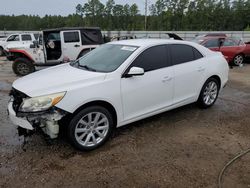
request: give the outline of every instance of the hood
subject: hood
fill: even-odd
[[[102,73],[92,72],[76,68],[68,64],[63,64],[50,68],[39,71],[23,77],[17,80],[13,83],[13,87],[31,97],[46,95],[60,92],[72,90],[92,84],[105,80],[106,73]]]

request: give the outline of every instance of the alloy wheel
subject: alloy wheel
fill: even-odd
[[[214,103],[217,97],[218,93],[218,88],[217,84],[213,81],[210,81],[207,85],[204,90],[203,96],[203,100],[206,105],[210,105]]]
[[[234,59],[234,64],[238,66],[242,65],[244,60],[243,56],[241,55],[237,55]]]
[[[110,129],[108,118],[103,113],[99,112],[91,112],[87,114],[84,117],[79,120],[76,126],[75,131],[75,137],[77,142],[81,145],[87,147],[91,147],[95,146],[104,140],[108,133],[109,127]]]

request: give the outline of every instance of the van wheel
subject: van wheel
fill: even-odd
[[[23,76],[27,75],[35,71],[35,67],[31,61],[26,58],[18,58],[13,62],[12,67],[13,71],[16,75]]]
[[[68,127],[68,131],[69,139],[71,142],[73,146],[82,151],[88,151],[93,150],[99,147],[105,143],[108,139],[110,136],[114,126],[113,119],[111,114],[108,110],[103,107],[99,106],[92,106],[84,109],[77,113],[72,119]]]
[[[237,66],[239,66],[243,65],[244,57],[242,54],[239,54],[235,56],[233,60],[233,64]]]
[[[216,101],[218,97],[219,91],[220,90],[218,81],[214,78],[209,78],[205,83],[203,86],[199,96],[199,98],[197,102],[200,107],[203,108],[208,108],[212,106],[213,106]]]

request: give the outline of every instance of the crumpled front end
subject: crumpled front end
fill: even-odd
[[[33,132],[39,129],[42,129],[45,134],[47,135],[52,139],[57,138],[59,133],[59,124],[58,122],[68,113],[56,107],[53,107],[45,111],[39,112],[23,112],[19,111],[19,109],[24,99],[30,98],[27,95],[13,88],[10,93],[10,97],[11,97],[8,105],[8,109],[9,117],[13,124],[17,125],[20,129],[21,126],[22,130],[23,131],[19,131],[20,135],[28,135],[28,132]]]

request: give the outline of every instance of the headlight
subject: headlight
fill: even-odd
[[[47,110],[52,107],[56,105],[57,103],[61,101],[64,96],[65,96],[66,92],[62,92],[60,93],[59,93],[43,96],[26,99],[24,99],[19,109],[19,111],[24,112],[37,112]]]

